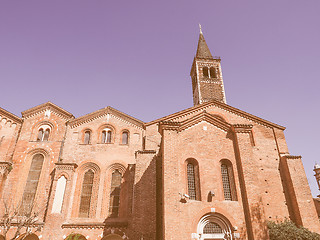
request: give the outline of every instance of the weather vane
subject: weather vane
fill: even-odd
[[[200,23],[199,22],[200,34],[204,34],[202,32],[202,28]]]

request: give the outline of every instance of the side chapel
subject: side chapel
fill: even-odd
[[[212,56],[201,31],[191,70],[192,89],[194,106],[176,113],[148,122],[144,122],[111,107],[107,107],[81,117],[74,117],[71,113],[52,103],[48,102],[24,111],[21,118],[0,107],[0,215],[17,213],[6,236],[13,237],[23,216],[36,216],[31,224],[23,226],[17,239],[34,240],[61,240],[65,239],[112,240],[182,240],[227,239],[268,240],[266,222],[270,220],[276,221],[288,218],[312,231],[320,233],[320,224],[300,156],[293,156],[289,153],[284,134],[285,127],[268,121],[226,104],[220,57]],[[4,224],[0,223],[0,238],[4,239]]]

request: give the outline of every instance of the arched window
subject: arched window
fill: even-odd
[[[209,75],[208,67],[203,67],[203,75],[204,77],[208,77]]]
[[[109,217],[118,217],[119,212],[120,200],[121,184],[122,178],[122,174],[118,171],[120,170],[116,170],[112,173],[111,184],[110,194],[109,211]]]
[[[84,144],[90,144],[91,136],[91,131],[90,130],[86,130],[84,133]]]
[[[201,236],[201,239],[205,240],[206,239],[210,240],[213,239],[235,239],[231,236],[233,236],[232,227],[229,220],[227,219],[222,215],[218,213],[209,213],[201,218],[198,224],[197,230],[197,234]]]
[[[23,195],[22,202],[22,213],[26,214],[31,212],[32,208],[33,208],[34,200],[36,193],[40,176],[44,160],[44,156],[41,154],[37,154],[35,155],[34,155],[31,162],[30,169],[28,175],[26,184]]]
[[[217,78],[216,71],[214,67],[210,67],[210,78]]]
[[[193,159],[189,159],[188,161],[187,159],[187,164],[186,168],[187,172],[187,187],[188,191],[189,199],[194,200],[201,200],[199,174],[199,169],[197,161],[196,161]]]
[[[129,134],[127,131],[123,131],[122,134],[122,144],[128,145],[126,144],[128,144]]]
[[[221,172],[223,188],[224,195],[224,199],[226,200],[233,201],[237,201],[236,194],[234,179],[233,174],[232,167],[231,163],[228,161],[223,161],[221,164]]]
[[[222,229],[219,224],[212,222],[210,222],[206,224],[203,229],[203,233],[206,234],[211,234],[222,233]]]
[[[45,130],[44,134],[43,141],[48,141],[49,136],[50,132],[50,129],[49,128]]]
[[[40,130],[39,128],[38,134],[37,141],[42,141],[44,134],[44,132],[42,128]]]
[[[68,235],[68,237],[64,240],[86,240],[86,239],[83,235],[79,234],[75,233],[77,234],[72,234]]]
[[[195,172],[194,165],[192,163],[188,163],[187,166],[188,189],[188,194],[191,200],[192,199],[196,200],[196,191],[195,176]]]
[[[90,168],[84,175],[83,181],[82,188],[80,203],[79,213],[79,217],[86,218],[88,218],[90,215],[90,208],[92,193],[93,187],[94,173]]]
[[[54,200],[53,202],[52,213],[61,213],[64,196],[65,192],[67,179],[63,176],[61,176],[58,180],[57,182],[55,194]]]
[[[22,234],[16,239],[23,240],[21,239],[26,240],[39,240],[38,236],[35,234]]]
[[[102,131],[102,135],[101,139],[102,141],[100,142],[105,143],[111,143],[112,139],[112,133],[111,129],[105,128],[107,129],[105,129]]]
[[[52,128],[48,125],[41,125],[39,128],[37,137],[37,141],[48,141],[51,129]]]

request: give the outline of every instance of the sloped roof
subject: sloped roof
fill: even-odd
[[[78,118],[76,118],[69,122],[69,125],[73,127],[78,126],[84,123],[89,122],[97,118],[107,114],[112,114],[121,118],[141,128],[144,128],[144,122],[131,116],[120,111],[109,106],[104,108],[103,108],[94,112],[87,114]]]
[[[196,58],[202,58],[213,59],[213,58],[210,51],[208,46],[207,45],[204,37],[202,33],[200,33],[199,37],[197,50],[196,54]]]
[[[274,127],[283,130],[286,128],[282,126],[271,122],[241,110],[216,100],[211,100],[211,101],[192,107],[164,117],[146,123],[146,126],[149,126],[153,124],[156,124],[162,121],[173,121],[173,119],[178,118],[182,116],[187,115],[201,111],[206,110],[208,107],[215,106],[242,117],[246,118],[262,125],[264,125],[270,127]]]
[[[22,112],[22,117],[25,118],[33,115],[44,110],[53,110],[59,113],[63,116],[68,119],[71,119],[75,117],[71,114],[71,113],[56,105],[50,102],[45,102],[47,103],[44,103],[29,109]]]
[[[21,123],[22,121],[22,119],[14,114],[0,107],[0,115],[2,115],[12,120],[13,121],[15,121],[17,123]]]
[[[169,129],[178,131],[182,131],[202,121],[205,121],[212,124],[221,129],[225,131],[228,131],[231,127],[232,125],[211,114],[206,112],[207,111],[202,111],[201,113],[194,116],[181,122],[165,121],[161,121],[160,124],[160,129]]]

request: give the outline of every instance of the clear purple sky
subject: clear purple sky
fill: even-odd
[[[316,124],[320,118],[320,82],[320,0],[299,0],[238,1],[204,0],[200,1],[178,0],[147,1],[67,0],[45,1],[41,0],[13,1],[0,0],[0,79],[1,85],[0,106],[21,117],[20,112],[50,100],[78,117],[109,105],[132,116],[147,122],[192,106],[191,82],[189,74],[198,39],[198,23],[202,24],[204,35],[213,55],[221,56],[227,103],[250,113],[287,127],[286,137],[291,155],[302,155],[307,176],[314,196],[319,194],[312,170],[315,161],[320,162],[320,129]]]

